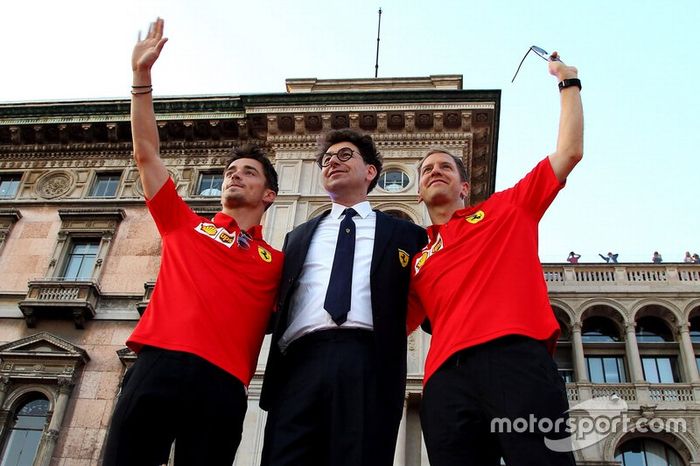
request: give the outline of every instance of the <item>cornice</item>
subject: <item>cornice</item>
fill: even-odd
[[[375,104],[359,103],[355,104],[331,105],[272,106],[264,106],[247,108],[247,114],[254,114],[295,113],[318,113],[351,112],[365,113],[370,112],[415,111],[437,111],[446,110],[459,111],[464,110],[495,109],[496,102],[480,102],[434,103],[430,103]]]

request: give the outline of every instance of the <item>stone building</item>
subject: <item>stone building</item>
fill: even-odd
[[[160,247],[158,233],[145,206],[142,189],[132,157],[128,99],[66,102],[0,104],[0,443],[1,465],[98,465],[113,405],[124,372],[136,357],[123,345],[147,304],[158,272]],[[288,79],[287,93],[165,98],[155,99],[162,155],[181,196],[197,211],[208,216],[219,210],[219,187],[226,150],[242,142],[255,142],[266,146],[280,175],[280,195],[263,219],[265,238],[279,248],[287,231],[329,207],[314,161],[316,137],[327,129],[349,127],[372,133],[385,160],[385,170],[369,199],[375,207],[424,225],[429,222],[424,208],[416,202],[416,164],[429,147],[442,146],[463,157],[470,174],[470,203],[478,203],[494,191],[501,91],[463,91],[461,75],[406,78],[340,80]],[[697,436],[700,431],[700,380],[697,373],[700,350],[700,266],[680,264],[645,265],[621,264],[607,266],[545,264],[545,275],[563,332],[557,356],[572,407],[600,397],[626,401],[631,419],[684,419],[683,432],[616,432],[576,453],[581,464],[604,465],[624,457],[627,464],[700,464]],[[409,338],[409,375],[404,416],[397,446],[395,465],[428,465],[418,422],[423,362],[430,337],[418,331]],[[267,349],[264,345],[250,392],[249,409],[236,465],[258,465],[265,415],[256,407]],[[661,454],[666,463],[650,462]],[[573,416],[585,417],[579,408]]]

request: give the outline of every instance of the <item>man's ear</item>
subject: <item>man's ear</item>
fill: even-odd
[[[459,194],[461,199],[466,200],[468,196],[469,192],[469,183],[467,182],[462,182],[462,186]]]
[[[371,181],[375,178],[377,174],[377,170],[376,166],[369,164],[371,165],[367,165],[367,171],[368,169],[367,176],[367,181]]]
[[[268,205],[273,203],[277,197],[277,193],[270,189],[266,189],[262,199],[264,203]]]

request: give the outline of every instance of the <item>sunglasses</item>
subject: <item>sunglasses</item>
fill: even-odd
[[[242,249],[246,250],[250,248],[250,242],[252,238],[248,233],[242,230],[241,231],[237,238],[237,246],[241,249]]]
[[[515,82],[514,81],[525,59],[531,51],[540,57],[546,61],[561,61],[558,56],[553,58],[551,54],[545,50],[538,46],[532,45],[523,57],[513,77],[511,82]]]

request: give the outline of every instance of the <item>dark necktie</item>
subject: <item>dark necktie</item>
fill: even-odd
[[[324,303],[324,307],[338,326],[346,321],[351,302],[352,277],[353,269],[356,231],[352,217],[357,214],[354,209],[348,208],[343,212],[344,218],[340,224],[333,263],[327,292]]]

